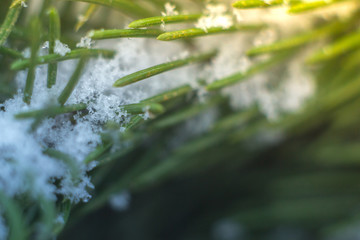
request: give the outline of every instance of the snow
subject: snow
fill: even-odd
[[[55,43],[54,51],[57,55],[58,54],[62,56],[64,56],[68,53],[72,51],[71,50],[68,46],[68,45],[62,43],[58,40],[56,40]]]
[[[86,103],[89,114],[82,116],[76,113],[73,117],[77,124],[73,124],[67,114],[44,120],[35,131],[30,131],[32,120],[18,120],[13,117],[16,113],[57,105],[56,99],[64,88],[76,66],[76,59],[58,63],[58,78],[55,86],[50,89],[46,89],[47,65],[37,66],[33,97],[30,105],[23,104],[21,91],[3,104],[5,111],[0,112],[0,126],[5,126],[0,141],[0,188],[10,196],[22,194],[30,194],[35,198],[41,195],[51,199],[55,198],[55,193],[60,194],[75,202],[89,200],[88,189],[93,187],[87,173],[88,168],[82,161],[101,141],[99,134],[103,131],[102,125],[110,121],[118,122],[123,130],[130,116],[122,110],[121,105],[138,103],[142,100],[187,83],[198,91],[199,101],[206,101],[207,95],[203,87],[196,81],[203,78],[209,83],[239,71],[245,71],[258,61],[245,56],[245,51],[255,44],[269,43],[284,35],[288,30],[264,30],[257,34],[246,34],[242,33],[208,38],[195,41],[195,45],[201,51],[218,48],[220,53],[207,65],[193,65],[170,71],[121,88],[115,88],[111,85],[118,79],[133,72],[171,60],[186,57],[190,50],[182,42],[161,42],[151,39],[127,39],[109,40],[94,42],[88,37],[82,38],[77,47],[87,47],[110,48],[117,52],[113,59],[98,58],[89,61],[75,89],[66,104]],[[288,67],[279,81],[268,71],[254,76],[240,83],[222,90],[223,94],[230,96],[231,105],[236,109],[249,107],[254,104],[258,104],[262,112],[271,120],[276,121],[283,113],[298,111],[315,90],[314,82],[301,63],[303,57],[296,57],[289,62]],[[203,17],[195,25],[204,29],[215,26],[225,28],[232,26],[236,17],[230,13],[225,4],[208,4]],[[265,14],[261,14],[262,18],[268,20],[278,29],[286,28],[290,25],[302,29],[310,26],[311,18],[297,25],[298,18],[270,10]],[[185,133],[201,133],[207,130],[216,119],[216,111],[211,110],[184,124],[183,130],[195,126],[196,130],[179,131],[179,136],[173,139],[185,139]],[[74,184],[64,162],[46,155],[42,152],[48,147],[61,151],[73,158],[80,173],[80,180]],[[62,56],[69,52],[69,47],[57,40],[55,51]],[[20,89],[24,88],[27,71],[22,71],[17,74],[16,81]],[[173,5],[165,4],[166,15],[177,14]],[[254,19],[253,15],[246,11],[241,14],[241,20]],[[51,179],[62,179],[58,189],[52,184]],[[147,112],[142,116],[147,120],[150,116]],[[40,54],[46,53],[47,49],[42,49]],[[28,56],[28,49],[23,54]]]
[[[170,16],[179,15],[179,12],[175,10],[176,8],[176,6],[170,3],[165,3],[164,8],[165,8],[165,12],[161,12],[162,16]]]
[[[113,209],[117,211],[124,211],[128,209],[130,205],[131,196],[129,192],[125,190],[121,192],[113,195],[112,195],[109,200],[109,203],[112,208]]]
[[[102,125],[109,121],[114,121],[124,125],[129,118],[128,114],[122,110],[121,105],[137,103],[144,99],[191,81],[196,72],[197,66],[188,67],[161,75],[152,78],[123,88],[113,88],[112,84],[119,78],[133,72],[178,56],[177,52],[183,52],[183,45],[178,43],[172,43],[170,51],[162,51],[163,45],[159,41],[139,39],[124,39],[119,41],[113,40],[98,43],[98,47],[113,45],[118,54],[112,59],[93,59],[89,63],[80,79],[79,83],[66,104],[87,103],[89,114],[85,116],[76,115],[72,117],[78,122],[74,125],[69,118],[69,114],[65,114],[52,118],[45,119],[35,131],[31,131],[32,120],[20,120],[13,118],[16,113],[48,107],[57,105],[56,100],[73,72],[76,65],[76,60],[67,61],[58,64],[58,78],[55,86],[50,89],[46,88],[47,72],[47,65],[37,67],[32,101],[30,106],[22,102],[22,91],[1,105],[5,110],[0,113],[0,126],[7,126],[1,131],[0,148],[0,188],[11,197],[26,193],[36,199],[43,195],[49,199],[55,199],[55,194],[60,194],[74,202],[87,201],[91,198],[87,191],[93,187],[87,174],[88,167],[83,162],[84,158],[100,143],[101,139],[99,134],[102,130]],[[68,170],[70,168],[62,161],[48,156],[42,152],[49,147],[65,153],[73,158],[80,173],[79,180],[74,182]],[[24,88],[27,71],[20,71],[15,78],[20,89]],[[55,187],[51,182],[55,179],[61,179],[59,187]],[[150,113],[144,113],[144,119],[148,118]],[[46,49],[41,49],[43,55]],[[149,49],[145,54],[144,49]]]
[[[94,43],[90,37],[84,36],[86,37],[83,37],[81,38],[79,43],[76,44],[76,47],[81,48],[92,48],[93,43]]]
[[[28,6],[26,2],[27,1],[21,1],[21,5],[23,8],[27,8]]]
[[[227,13],[229,11],[228,10],[225,4],[208,4],[207,6],[206,4],[206,9],[203,16],[195,23],[195,27],[200,28],[207,32],[207,29],[214,27],[220,27],[224,29],[227,29],[234,25],[233,17],[232,15]]]
[[[54,53],[59,55],[64,56],[68,53],[72,51],[71,50],[68,46],[68,45],[63,43],[59,40],[56,40],[55,42]],[[47,50],[49,48],[49,42],[47,41],[45,42],[44,42],[42,46],[42,50]],[[48,53],[47,51],[45,52]]]
[[[29,106],[22,101],[27,71],[17,72],[16,82],[20,90],[14,97],[0,105],[0,127],[2,125],[0,143],[0,190],[10,197],[26,195],[34,199],[42,197],[56,201],[56,193],[73,202],[87,201],[91,198],[89,191],[93,186],[87,172],[93,167],[85,164],[83,160],[101,141],[100,134],[103,130],[102,126],[110,121],[118,123],[123,131],[130,116],[122,110],[122,105],[137,103],[144,99],[185,84],[189,85],[198,90],[199,101],[206,101],[207,97],[204,88],[196,81],[203,78],[209,83],[239,71],[245,71],[259,60],[246,57],[245,51],[255,45],[269,43],[279,38],[308,28],[314,19],[309,17],[300,21],[298,16],[288,16],[285,9],[253,10],[231,13],[225,4],[207,4],[203,16],[194,26],[206,30],[212,27],[220,27],[226,29],[234,25],[236,20],[254,22],[260,15],[262,20],[270,23],[274,30],[264,30],[257,35],[241,33],[230,35],[209,37],[194,41],[195,48],[191,49],[182,42],[163,42],[152,39],[126,39],[108,40],[95,42],[89,37],[82,38],[76,47],[86,47],[109,48],[117,51],[113,59],[91,59],[86,66],[78,84],[69,98],[66,104],[74,104],[83,103],[87,104],[88,115],[74,114],[75,125],[70,120],[70,114],[65,114],[44,120],[35,131],[31,131],[32,120],[21,120],[13,118],[16,113],[58,105],[56,99],[64,88],[76,66],[77,60],[71,60],[59,63],[56,83],[50,90],[46,87],[47,65],[37,66],[32,100]],[[307,69],[302,66],[303,56],[297,56],[288,62],[288,68],[283,69],[283,74],[272,74],[271,70],[254,76],[230,87],[223,89],[222,93],[229,96],[233,109],[246,108],[256,104],[269,120],[276,121],[285,113],[299,111],[308,98],[312,96],[317,88]],[[116,80],[131,73],[174,59],[183,57],[194,49],[205,51],[214,48],[220,49],[218,55],[207,65],[193,65],[170,71],[121,88],[111,87]],[[173,147],[192,137],[206,132],[217,118],[217,110],[211,109],[184,123],[174,136]],[[71,175],[69,166],[63,161],[44,154],[46,148],[53,148],[72,157],[79,176],[75,181]],[[115,209],[127,209],[131,195],[126,191],[113,196],[110,201]],[[69,52],[68,46],[57,40],[55,50],[57,54],[64,55]],[[178,14],[173,5],[166,4],[164,14],[168,16]],[[2,218],[0,218],[0,240],[6,237],[7,231]],[[29,57],[29,49],[25,49],[23,53],[25,57]],[[143,116],[145,120],[150,117],[147,111]],[[60,180],[58,187],[53,184],[54,180]],[[46,53],[47,49],[42,49],[40,54]]]

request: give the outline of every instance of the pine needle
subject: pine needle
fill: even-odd
[[[147,18],[136,20],[132,22],[127,26],[130,28],[139,28],[152,26],[164,24],[179,23],[194,21],[198,20],[202,15],[203,14],[190,14],[188,15],[184,15],[164,16],[159,16]]]
[[[218,90],[222,88],[227,87],[244,80],[249,77],[266,69],[285,59],[290,54],[287,52],[284,53],[275,55],[274,57],[269,58],[269,59],[256,64],[244,72],[239,72],[224,78],[215,81],[206,86],[207,91],[213,91]]]
[[[81,57],[79,61],[75,70],[66,86],[58,98],[58,102],[63,106],[70,96],[78,82],[83,69],[87,61],[87,58],[85,57]]]
[[[62,56],[58,54],[51,54],[37,57],[34,62],[38,65],[59,62],[72,59],[77,59],[82,57],[86,57],[88,58],[93,57],[97,57],[101,56],[105,58],[111,58],[115,55],[115,51],[104,49],[75,49],[63,56]],[[11,69],[14,70],[22,70],[28,68],[30,65],[30,59],[22,59],[17,61],[16,61],[11,65]]]
[[[294,5],[289,8],[288,12],[291,13],[301,13],[309,11],[318,9],[322,7],[328,6],[335,3],[344,1],[348,1],[346,0],[317,0],[319,1],[303,2],[299,3]]]
[[[139,114],[143,113],[148,112],[155,114],[160,114],[164,112],[165,111],[164,107],[160,104],[156,103],[151,103],[146,102],[142,103],[132,104],[121,106],[122,109],[131,114]]]
[[[48,12],[49,18],[49,54],[54,54],[55,52],[56,41],[60,41],[60,33],[61,29],[60,24],[60,19],[56,9],[55,8],[51,8]],[[49,63],[48,68],[47,87],[50,88],[56,83],[57,71],[57,63]]]
[[[243,9],[258,8],[264,8],[276,6],[280,5],[284,3],[283,0],[272,0],[268,1],[258,0],[241,0],[233,3],[232,6],[235,8]]]
[[[194,56],[191,56],[187,58],[157,65],[137,72],[131,74],[121,78],[116,81],[113,86],[116,87],[122,87],[139,81],[150,77],[170,70],[184,66],[189,65],[194,63],[207,61],[216,55],[216,51],[212,51],[210,52]]]
[[[0,54],[11,57],[16,59],[21,58],[23,58],[23,55],[19,52],[13,49],[2,46],[0,46]]]
[[[206,36],[214,34],[231,33],[237,31],[254,31],[259,30],[265,27],[265,25],[261,24],[255,24],[253,25],[247,25],[233,26],[229,28],[225,29],[221,27],[212,27],[205,30],[204,29],[196,28],[181,30],[169,32],[164,33],[158,36],[157,39],[163,41],[170,41],[180,39],[194,38],[195,37]]]
[[[85,13],[79,16],[76,24],[74,30],[77,32],[89,19],[95,12],[99,7],[99,5],[93,4],[89,4],[85,11]]]
[[[94,40],[108,39],[117,38],[134,38],[132,37],[140,38],[155,38],[158,36],[163,33],[163,31],[156,29],[114,29],[110,30],[96,30],[90,31],[87,36]]]
[[[15,0],[12,4],[7,14],[3,23],[0,28],[0,46],[4,44],[11,32],[18,18],[22,7],[20,3],[17,4],[18,1]]]
[[[31,41],[31,55],[29,61],[29,67],[26,82],[24,93],[23,101],[28,104],[30,104],[32,95],[35,77],[36,63],[36,59],[38,51],[40,46],[41,30],[40,20],[38,18],[34,18],[30,23],[30,28],[32,33],[33,33]]]
[[[340,22],[336,21],[314,30],[307,32],[302,33],[286,39],[281,39],[280,41],[266,45],[259,46],[248,50],[246,53],[249,56],[254,56],[266,53],[272,53],[282,51],[296,47],[300,46],[313,41],[320,40],[324,37],[330,36],[343,30],[349,22],[348,21],[344,22]]]
[[[316,52],[311,56],[309,58],[307,62],[312,64],[321,62],[332,59],[343,54],[360,46],[360,31],[358,31],[353,33],[349,34],[329,45],[324,47],[320,50]]]
[[[82,2],[86,2],[88,3],[101,5],[114,9],[118,10],[124,13],[124,14],[136,17],[148,17],[152,15],[152,13],[138,4],[133,2],[134,1],[122,0],[70,0],[68,1]]]

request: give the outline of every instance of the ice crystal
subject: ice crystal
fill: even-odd
[[[68,46],[68,45],[62,43],[58,40],[55,41],[55,46],[54,51],[55,53],[60,55],[63,56],[72,51],[70,49]]]
[[[165,8],[165,12],[161,12],[162,16],[172,16],[177,15],[180,13],[174,9],[176,9],[176,6],[171,4],[172,3],[165,3],[164,8]]]
[[[114,210],[119,211],[123,211],[128,209],[130,204],[131,196],[129,192],[127,191],[123,191],[119,193],[112,195],[109,200],[110,205]]]
[[[234,23],[233,22],[233,17],[232,15],[227,13],[227,9],[226,5],[222,4],[209,4],[206,6],[206,10],[203,17],[200,18],[195,25],[197,28],[201,28],[206,32],[208,28],[215,27],[220,27],[224,29],[230,28]]]
[[[80,40],[80,42],[76,44],[76,47],[81,48],[91,48],[94,43],[94,42],[91,38],[86,36],[87,37],[82,37]]]

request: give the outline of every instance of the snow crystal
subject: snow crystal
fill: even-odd
[[[129,192],[125,190],[117,194],[112,195],[109,200],[109,203],[112,208],[117,211],[123,211],[128,209],[130,204],[131,196]]]
[[[227,9],[226,5],[222,4],[209,4],[206,6],[206,10],[204,14],[195,24],[195,27],[203,29],[206,33],[208,28],[216,27],[220,27],[224,29],[228,29],[229,28],[234,24],[232,15],[227,13]]]
[[[21,1],[21,6],[25,8],[29,7],[28,6],[26,2],[27,1]]]
[[[69,45],[65,44],[58,40],[55,41],[54,53],[61,55],[61,56],[65,56],[67,53],[71,52],[71,49],[67,46]],[[43,49],[48,49],[49,47],[49,42],[47,41],[43,43],[42,48]]]
[[[62,43],[58,40],[55,41],[55,46],[54,51],[55,53],[60,55],[63,56],[72,51],[70,49],[68,46],[68,45]]]
[[[165,8],[165,12],[161,12],[162,16],[170,16],[179,15],[179,12],[175,10],[176,8],[176,6],[171,4],[172,3],[165,3],[164,8]]]
[[[80,42],[76,44],[76,47],[81,48],[91,48],[93,46],[94,42],[91,38],[86,36],[87,37],[82,37],[80,40]]]
[[[44,42],[42,46],[41,47],[41,48],[46,49],[50,48],[49,47],[49,41],[45,41],[47,42]]]
[[[64,224],[65,223],[64,216],[63,214],[60,214],[56,217],[55,222],[55,223]]]

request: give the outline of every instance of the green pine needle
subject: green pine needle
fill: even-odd
[[[21,207],[16,203],[14,199],[12,199],[7,196],[1,191],[0,192],[0,205],[1,205],[5,215],[7,217],[9,226],[10,228],[10,233],[9,240],[24,240],[28,239],[28,231],[25,226],[24,218]]]
[[[125,14],[135,17],[148,17],[152,15],[152,13],[138,4],[133,2],[134,1],[122,0],[70,0],[68,1],[82,2],[86,2],[88,3],[101,5],[114,9],[118,10],[124,13]]]
[[[48,12],[49,18],[49,54],[53,54],[55,53],[54,48],[55,50],[56,41],[59,41],[60,37],[60,29],[61,31],[60,22],[60,18],[56,9],[55,8],[51,8]],[[47,87],[50,88],[56,83],[57,71],[57,63],[49,63],[48,68]]]
[[[22,7],[21,4],[14,4],[18,1],[15,0],[10,8],[0,29],[0,46],[4,44],[11,32],[18,18]]]
[[[241,0],[233,3],[232,5],[234,8],[245,9],[254,8],[258,8],[271,7],[280,5],[284,3],[283,0],[272,0],[268,1],[258,0]]]
[[[122,87],[139,81],[150,77],[164,72],[184,66],[189,65],[194,63],[207,61],[216,55],[216,51],[212,51],[210,52],[194,56],[191,56],[187,58],[157,65],[128,75],[117,80],[113,85],[115,87]]]
[[[80,103],[82,104],[76,104],[64,106],[54,106],[39,110],[36,110],[27,112],[19,113],[15,115],[15,118],[19,119],[36,118],[50,117],[54,117],[58,115],[68,113],[84,110],[87,108],[86,104]]]
[[[40,46],[41,34],[41,24],[39,19],[38,18],[34,18],[30,23],[30,29],[33,34],[32,33],[31,44],[31,55],[29,61],[29,66],[24,93],[23,101],[28,104],[30,104],[33,90],[35,77],[36,63],[37,54]]]
[[[164,16],[159,16],[147,18],[136,20],[132,22],[127,26],[130,28],[138,28],[147,27],[151,26],[164,24],[179,23],[198,20],[202,15],[203,14],[187,14],[189,15],[184,15]]]
[[[75,49],[63,56],[56,54],[51,54],[37,57],[36,59],[36,63],[37,65],[60,62],[71,59],[77,59],[82,57],[86,57],[88,58],[93,57],[97,57],[101,56],[105,58],[111,58],[115,55],[115,51],[104,49]],[[28,68],[30,65],[30,59],[22,59],[17,61],[16,61],[11,65],[11,69],[14,70],[22,70]]]
[[[163,106],[161,105],[162,104],[145,102],[143,103],[132,104],[121,106],[122,109],[131,114],[139,114],[147,112],[147,111],[154,114],[160,114],[164,112],[165,110]]]
[[[96,11],[99,7],[99,5],[93,4],[89,4],[85,11],[85,13],[79,16],[79,18],[75,26],[74,30],[77,32],[89,19]]]
[[[90,31],[87,36],[94,40],[108,39],[115,38],[129,38],[133,37],[148,38],[155,38],[161,34],[163,33],[163,31],[156,29],[114,29],[110,30],[96,30]]]
[[[342,22],[335,21],[331,23],[314,30],[302,33],[286,39],[281,39],[280,41],[266,45],[259,46],[248,50],[246,53],[249,56],[254,56],[266,53],[270,53],[277,52],[289,49],[300,46],[313,41],[320,40],[324,37],[330,36],[343,30],[349,22],[348,21]]]
[[[303,2],[299,3],[294,5],[289,8],[288,12],[291,13],[301,13],[313,10],[319,9],[319,8],[331,5],[331,4],[343,1],[347,1],[345,0],[317,0],[319,1]]]
[[[81,57],[79,61],[75,70],[66,86],[58,98],[58,102],[62,105],[64,105],[70,96],[73,91],[79,80],[83,69],[87,61],[87,58],[85,57]]]
[[[290,55],[289,52],[283,52],[283,53],[275,55],[267,60],[261,62],[254,65],[244,72],[239,72],[224,78],[215,81],[206,86],[207,91],[213,91],[218,90],[222,88],[227,87],[234,84],[244,80],[253,75],[262,71],[263,71],[276,64],[283,60]]]
[[[19,52],[13,49],[2,46],[0,46],[0,54],[11,57],[16,59],[21,58],[23,58],[23,55]]]
[[[217,104],[223,100],[223,98],[219,97],[212,99],[206,103],[202,104],[194,104],[179,111],[173,114],[162,119],[158,119],[153,125],[154,128],[158,130],[163,128],[167,128],[173,126],[201,113]]]
[[[324,47],[320,50],[316,52],[308,59],[308,63],[312,63],[312,64],[321,62],[332,59],[343,54],[360,46],[360,31],[359,31],[346,35],[342,38],[329,45]]]
[[[169,32],[164,33],[158,36],[157,39],[163,41],[170,41],[180,39],[195,38],[193,37],[205,36],[214,34],[229,33],[237,31],[254,31],[259,30],[265,27],[265,25],[263,24],[254,24],[252,25],[245,25],[233,26],[229,28],[225,29],[221,27],[212,27],[205,30],[204,29],[196,28],[181,30]]]
[[[165,92],[154,96],[144,100],[141,102],[149,102],[162,103],[168,101],[172,99],[180,96],[185,95],[192,91],[192,89],[189,85],[185,85]]]

